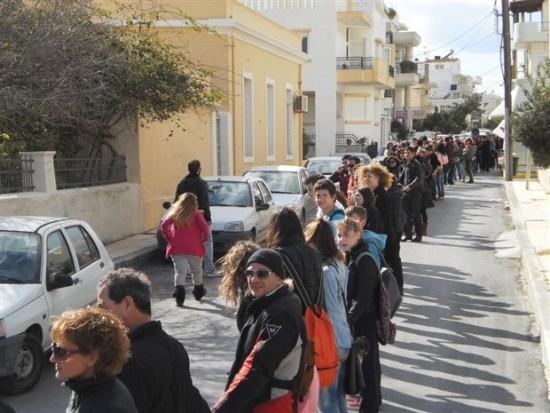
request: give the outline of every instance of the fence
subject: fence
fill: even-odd
[[[5,194],[23,192],[31,192],[34,190],[33,177],[33,159],[7,158],[0,158],[0,194]]]
[[[54,158],[54,165],[57,190],[61,189],[78,188],[127,182],[126,171],[126,158],[123,154],[107,158]]]

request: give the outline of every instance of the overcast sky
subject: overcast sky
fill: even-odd
[[[444,57],[453,50],[452,57],[460,58],[462,74],[481,77],[483,83],[476,87],[476,91],[503,95],[501,60],[500,50],[502,27],[502,16],[495,17],[494,7],[501,14],[501,0],[386,0],[386,5],[395,9],[399,15],[400,22],[405,24],[409,30],[417,32],[421,37],[421,44],[415,48],[414,54],[419,61],[436,56]]]

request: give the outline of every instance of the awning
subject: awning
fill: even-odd
[[[511,100],[512,112],[517,111],[519,106],[526,101],[526,97],[522,87],[516,86],[511,92]],[[505,115],[505,105],[504,100],[488,115],[489,119],[496,118],[503,118]]]
[[[503,119],[499,124],[492,132],[494,134],[502,138],[505,138],[505,119]]]

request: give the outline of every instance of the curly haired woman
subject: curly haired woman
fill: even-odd
[[[121,370],[127,359],[130,346],[127,330],[120,319],[106,310],[96,307],[87,307],[82,309],[65,311],[51,326],[50,335],[52,342],[50,362],[55,363],[55,377],[72,390],[67,413],[86,413],[99,412],[122,413],[138,413],[129,390],[115,377]]]

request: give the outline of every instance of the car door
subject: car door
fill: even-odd
[[[258,210],[258,206],[264,203],[263,196],[260,189],[258,181],[252,181],[250,184],[251,189],[254,200],[255,209],[254,218],[254,225],[256,229],[256,242],[261,242],[265,237],[267,228],[265,224],[266,220],[269,221],[269,219],[267,215],[267,211],[263,210]]]
[[[68,308],[79,308],[82,304],[82,285],[78,282],[74,282],[78,277],[77,268],[69,242],[60,225],[48,230],[43,236],[44,266],[45,272],[43,281],[46,286],[46,297],[52,315],[58,315]],[[69,276],[73,279],[73,285],[58,288],[53,287],[60,278]]]
[[[262,181],[257,181],[257,185],[261,193],[262,198],[264,203],[268,203],[269,207],[266,211],[261,211],[258,227],[259,234],[261,234],[258,238],[262,241],[265,239],[269,225],[269,222],[272,214],[278,210],[271,193],[266,184]]]
[[[75,281],[78,279],[82,296],[82,305],[95,303],[96,299],[96,291],[97,285],[101,277],[106,273],[106,269],[98,247],[89,232],[81,225],[76,223],[65,227],[65,231],[69,240],[75,255],[78,271]]]

